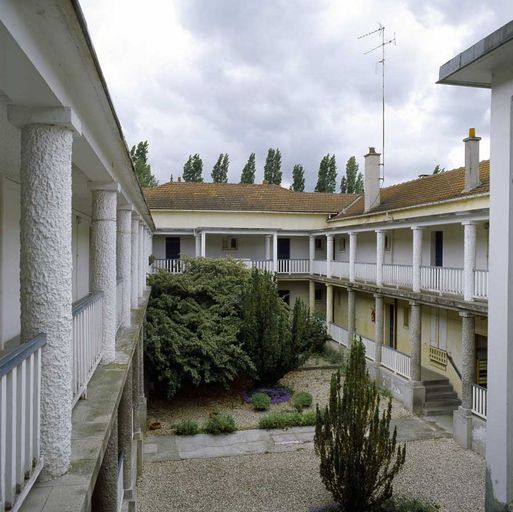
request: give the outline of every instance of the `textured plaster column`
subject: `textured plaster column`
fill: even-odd
[[[475,222],[469,221],[463,223],[464,229],[464,301],[474,301],[475,285],[474,273],[476,260],[476,233],[477,227]]]
[[[206,258],[206,234],[205,232],[201,232],[200,237],[200,256],[204,258]]]
[[[377,230],[376,233],[376,286],[383,287],[383,266],[384,260],[385,238],[385,232],[382,230]]]
[[[410,340],[411,374],[411,381],[417,382],[422,380],[421,375],[421,305],[416,302],[410,302]]]
[[[92,191],[93,201],[91,231],[91,273],[92,293],[103,292],[103,337],[102,342],[103,352],[102,361],[107,364],[115,359],[116,315],[116,208],[118,185],[113,183],[107,184],[93,184],[89,186]]]
[[[417,226],[413,227],[412,226],[413,240],[412,273],[413,274],[412,281],[412,288],[414,292],[420,292],[421,288],[421,276],[422,254],[422,249],[423,233],[422,228]]]
[[[133,492],[132,485],[132,445],[134,421],[133,416],[133,362],[132,366],[127,370],[127,376],[123,390],[118,410],[118,431],[119,451],[124,453],[124,464],[123,473],[124,489]]]
[[[327,243],[326,262],[326,274],[329,279],[332,276],[331,269],[331,264],[333,257],[333,235],[327,235],[326,238]]]
[[[118,497],[117,486],[118,464],[118,418],[115,414],[111,433],[98,475],[93,493],[91,510],[105,512],[117,512],[117,503]]]
[[[382,347],[383,343],[384,325],[384,299],[383,295],[379,294],[374,294],[375,302],[375,363],[377,366],[381,365]]]
[[[348,334],[349,344],[351,343],[353,338],[355,334],[355,292],[352,288],[348,288]]]
[[[271,252],[271,235],[265,235],[264,257],[264,259],[268,261],[272,259]]]
[[[117,272],[117,278],[123,280],[122,315],[122,325],[129,328],[131,321],[131,316],[130,312],[131,308],[131,242],[132,228],[131,230],[132,206],[118,207],[117,220],[117,242],[116,246],[117,250],[116,260]]]
[[[326,286],[326,322],[328,326],[328,330],[330,325],[333,321],[333,286],[329,284],[327,285]]]
[[[278,267],[278,238],[277,233],[273,233],[273,271],[277,273]]]
[[[137,308],[139,303],[138,295],[139,291],[139,265],[138,250],[139,244],[138,240],[139,236],[139,216],[134,212],[132,212],[132,224],[131,247],[131,308]]]
[[[199,234],[195,234],[197,235],[194,235],[195,241],[195,257],[198,258],[201,256],[201,237]]]
[[[21,341],[26,342],[41,332],[47,334],[47,343],[42,352],[41,391],[41,453],[45,461],[45,476],[52,477],[64,474],[69,468],[71,452],[72,317],[71,313],[72,293],[71,202],[72,189],[71,184],[72,149],[73,134],[70,109],[50,109],[55,115],[50,125],[43,123],[47,117],[45,109],[29,109],[9,108],[9,120],[21,129],[21,155],[20,178],[21,185],[20,252],[20,275]]]
[[[315,310],[315,282],[313,281],[309,281],[309,308],[312,314]]]
[[[313,275],[314,271],[315,248],[315,237],[313,236],[309,236],[309,258],[310,274]]]
[[[138,249],[138,256],[139,260],[138,267],[138,292],[139,302],[141,302],[143,297],[144,289],[144,285],[146,276],[144,258],[144,224],[142,220],[140,220],[139,223]]]
[[[355,265],[356,259],[357,237],[357,233],[353,232],[349,232],[349,278],[350,282],[355,282]]]

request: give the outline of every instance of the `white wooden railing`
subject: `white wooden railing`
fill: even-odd
[[[376,278],[376,263],[355,263],[355,279],[366,282],[375,282]]]
[[[487,389],[480,386],[475,383],[472,387],[472,413],[484,419],[488,418],[487,417]]]
[[[85,394],[90,379],[101,359],[102,355],[103,311],[103,293],[99,292],[88,296],[73,305],[73,362],[72,366],[73,374],[72,384],[73,400],[73,405],[75,405],[79,398]]]
[[[410,367],[411,365],[411,359],[409,355],[403,353],[396,350],[391,347],[383,345],[382,348],[382,359],[381,364],[385,367],[397,374],[409,379],[411,375]]]
[[[329,326],[329,333],[333,340],[342,345],[348,348],[349,342],[348,335],[348,331],[342,327],[332,322]]]
[[[175,274],[184,272],[185,261],[178,259],[155,259],[153,263],[153,269],[159,269],[166,270],[169,272]]]
[[[278,263],[278,273],[297,274],[305,274],[309,273],[309,259],[279,259],[277,263]]]
[[[428,266],[427,267],[423,266],[421,269],[421,288],[425,290],[440,292],[440,293],[463,294],[463,269],[459,268]]]
[[[124,287],[124,283],[122,279],[117,280],[116,287],[116,305],[117,327],[118,330],[121,325],[122,321],[123,309],[123,301]]]
[[[40,414],[41,392],[41,360],[43,347],[46,343],[46,336],[42,334],[20,346],[0,359],[0,511],[18,509],[33,485],[43,466],[43,461],[40,455]]]
[[[326,268],[327,264],[326,260],[314,260],[313,263],[313,273],[318,275],[322,275],[325,276],[326,274]]]
[[[342,278],[346,278],[346,280],[349,276],[349,262],[333,261],[331,261],[331,273],[332,277]]]
[[[374,341],[369,339],[362,336],[360,336],[362,342],[365,348],[365,354],[367,358],[373,361],[375,360],[375,346],[376,346]]]
[[[475,290],[474,294],[476,298],[488,298],[488,270],[475,270],[474,273],[475,286]]]
[[[413,271],[413,267],[411,265],[383,264],[383,284],[397,287],[412,288]]]
[[[248,267],[251,268],[256,268],[260,270],[265,271],[271,272],[273,269],[273,260],[252,260],[248,262]]]

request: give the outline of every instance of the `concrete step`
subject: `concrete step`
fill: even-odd
[[[452,414],[453,411],[457,409],[458,405],[451,406],[453,405],[449,406],[442,406],[430,408],[426,407],[424,409],[424,415],[427,416],[435,416],[448,415]]]
[[[437,408],[441,406],[449,406],[447,407],[454,406],[456,409],[461,403],[461,402],[458,398],[442,399],[431,399],[425,402],[425,408]]]
[[[434,387],[447,385],[451,385],[448,378],[442,377],[439,378],[441,379],[432,380],[422,381],[422,384],[426,387]]]
[[[446,390],[440,391],[435,391],[426,389],[426,401],[428,401],[438,399],[446,399],[457,398],[457,395],[455,391],[451,388]]]

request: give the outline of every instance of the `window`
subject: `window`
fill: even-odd
[[[278,290],[278,294],[283,301],[288,305],[290,305],[290,290]]]
[[[341,237],[340,239],[339,237],[339,251],[341,252],[345,252],[346,248],[346,239],[345,237]]]
[[[315,289],[315,301],[318,302],[322,301],[323,297],[322,289]]]
[[[404,306],[403,309],[403,327],[407,329],[409,326],[410,310],[408,306]]]
[[[320,250],[322,250],[323,249],[322,238],[315,238],[315,249]]]
[[[222,241],[222,249],[225,250],[238,250],[238,239],[233,237],[224,237]]]
[[[384,246],[384,250],[388,252],[390,252],[392,247],[392,239],[391,234],[385,234]]]

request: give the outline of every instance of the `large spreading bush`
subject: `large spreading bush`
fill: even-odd
[[[320,459],[320,472],[323,483],[332,494],[342,512],[365,512],[381,510],[382,506],[392,497],[392,481],[405,462],[405,446],[398,446],[396,428],[390,434],[391,400],[389,400],[387,409],[380,415],[380,395],[375,383],[370,380],[365,361],[365,350],[361,341],[355,339],[351,347],[346,375],[342,390],[340,370],[334,373],[331,382],[329,403],[322,411],[317,405],[317,417],[314,443],[316,452]]]
[[[186,271],[180,275],[174,275],[162,270],[148,278],[152,291],[147,311],[146,340],[145,348],[149,372],[153,378],[164,384],[168,397],[172,397],[183,384],[219,383],[227,387],[240,372],[254,372],[255,367],[238,338],[241,322],[241,311],[240,296],[250,274],[243,265],[232,260],[219,260],[193,259],[186,261]]]
[[[291,333],[294,343],[302,353],[317,352],[321,352],[325,345],[326,341],[330,339],[327,333],[326,324],[323,318],[316,313],[311,313],[301,298],[297,298],[294,304],[292,316]]]

